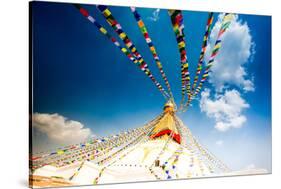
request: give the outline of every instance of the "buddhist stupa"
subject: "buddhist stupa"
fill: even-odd
[[[231,174],[230,169],[206,149],[199,144],[190,131],[176,115],[173,103],[169,102],[164,105],[163,112],[157,117],[142,127],[123,132],[119,134],[97,139],[93,139],[86,142],[61,148],[55,151],[38,154],[32,157],[32,179],[34,186],[46,186],[79,185],[114,183],[127,182],[146,181],[187,178],[202,177],[217,175],[224,175]]]

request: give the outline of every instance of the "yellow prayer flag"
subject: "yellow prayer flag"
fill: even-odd
[[[219,43],[215,45],[214,49],[217,49],[221,47],[221,43]]]
[[[123,53],[127,52],[127,49],[125,48],[123,48],[121,49]]]
[[[203,78],[208,76],[208,74],[205,74],[202,76]]]
[[[102,27],[101,26],[100,31],[104,34],[106,34],[108,32]]]
[[[123,31],[120,35],[121,39],[123,39],[127,36],[126,35]]]
[[[185,47],[185,45],[184,41],[180,41],[182,42],[178,43],[178,45],[180,48]]]
[[[64,151],[60,150],[56,152],[58,153],[56,154],[60,155],[64,154]]]
[[[103,11],[105,12],[103,12],[106,17],[107,17],[112,14],[111,13],[107,8],[106,10]]]

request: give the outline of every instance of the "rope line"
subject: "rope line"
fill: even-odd
[[[149,130],[146,134],[144,131],[144,133],[146,137],[143,136],[144,137],[141,137],[142,135],[135,140],[141,139],[135,143],[135,148],[133,148],[127,152],[123,154],[117,159],[116,159],[108,164],[109,165],[104,166],[101,170],[98,175],[99,176],[95,178],[93,182],[93,184],[98,184],[99,180],[106,168],[107,168],[116,162],[119,161],[125,157],[131,152],[136,149],[137,145],[145,141],[145,139],[148,140],[145,138],[153,131],[154,127],[154,123],[152,126],[151,124],[151,128],[146,129]],[[125,148],[127,149],[127,144],[125,147],[121,149],[122,151],[126,149]]]

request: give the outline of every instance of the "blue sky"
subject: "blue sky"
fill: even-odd
[[[33,76],[33,102],[34,112],[46,115],[56,114],[61,117],[76,121],[75,124],[90,129],[90,133],[102,136],[141,126],[161,113],[165,100],[146,75],[134,65],[102,34],[70,4],[62,4],[38,2],[33,2],[33,67],[34,71]],[[187,112],[178,115],[203,145],[212,151],[233,169],[240,169],[248,166],[265,168],[271,171],[271,16],[238,15],[232,28],[224,39],[220,56],[209,83],[205,83],[204,88],[209,90],[209,95],[204,103],[201,97],[193,101],[192,106]],[[174,33],[166,10],[148,9],[138,8],[160,57],[165,72],[171,85],[175,99],[179,104],[180,98],[180,60]],[[208,13],[203,12],[183,11],[190,73],[193,79],[200,52],[203,34]],[[109,7],[113,14],[120,23],[148,64],[154,76],[164,85],[150,52],[129,8],[125,7]],[[233,113],[244,120],[235,125],[233,121],[234,117],[230,112],[224,112],[223,107],[220,112],[214,112],[209,109],[208,103],[214,103],[225,107],[229,101],[222,101],[228,92],[232,92],[241,103]],[[117,37],[105,20],[94,6],[85,5],[92,15],[112,34]],[[43,141],[42,136],[51,143],[52,136],[49,131],[35,129],[37,138]],[[223,131],[216,127],[219,121],[227,125],[227,130]],[[232,79],[234,73],[242,73],[241,77]],[[218,13],[215,13],[215,24],[218,19]],[[40,150],[47,147],[39,144]],[[228,76],[219,74],[230,72]],[[219,113],[219,118],[215,117],[215,113]]]

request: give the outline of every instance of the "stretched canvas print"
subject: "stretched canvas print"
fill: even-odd
[[[30,9],[30,187],[36,188],[62,186],[93,185],[112,183],[151,181],[260,174],[271,173],[271,16],[266,16],[229,13],[203,12],[131,7],[41,2],[30,2]]]

